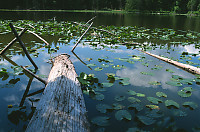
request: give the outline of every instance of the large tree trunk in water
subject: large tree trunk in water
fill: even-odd
[[[69,55],[63,54],[55,58],[51,71],[48,78],[48,83],[41,98],[36,110],[26,130],[28,132],[47,132],[52,131],[61,132],[59,131],[66,132],[84,132],[89,131],[89,124],[87,120],[85,103],[84,100],[82,93],[81,87],[79,82],[77,79],[77,75],[75,71],[75,69],[72,63],[69,59]]]

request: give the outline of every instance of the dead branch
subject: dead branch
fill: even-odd
[[[86,25],[85,23],[84,26],[85,26],[91,21],[97,17],[95,15],[94,17],[87,21]]]
[[[8,48],[9,49],[17,40],[17,38],[15,38],[3,49],[0,53],[0,55],[4,54]],[[19,34],[19,37],[21,37],[27,30],[25,27]]]
[[[23,68],[23,70],[27,72],[34,77],[46,85],[47,85],[47,81],[46,81],[39,77],[29,70],[22,66],[19,67]]]
[[[90,28],[92,25],[93,23],[93,21],[87,29],[82,35],[76,43],[72,50],[71,49],[72,53],[82,38],[87,32]]]
[[[30,56],[26,49],[26,48],[18,35],[15,29],[12,24],[11,22],[9,25],[11,28],[15,36],[19,42],[23,49],[26,55],[36,69],[38,69],[37,65],[35,63]]]
[[[186,64],[181,63],[167,58],[156,55],[146,52],[142,50],[141,50],[137,49],[142,52],[158,59],[174,65],[183,69],[193,74],[197,74],[200,75],[200,68],[197,68],[197,67]]]
[[[27,30],[28,32],[34,35],[41,40],[48,46],[50,44],[40,36],[37,34],[29,30]],[[25,28],[23,28],[14,26],[16,27],[14,28],[23,29]]]

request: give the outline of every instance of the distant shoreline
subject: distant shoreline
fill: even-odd
[[[126,14],[130,13],[141,14],[145,14],[160,15],[178,15],[193,16],[200,16],[200,15],[199,15],[194,12],[195,13],[191,12],[190,12],[186,14],[178,14],[173,12],[167,11],[157,12],[145,11],[146,12],[135,11],[137,10],[133,11],[117,10],[16,10],[4,9],[0,9],[0,11],[15,12],[68,12],[83,13],[117,13]]]

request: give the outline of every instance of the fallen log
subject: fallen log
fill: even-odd
[[[54,58],[53,66],[50,72],[48,79],[48,84],[47,84],[39,103],[33,116],[27,127],[26,132],[42,132],[46,131],[47,132],[51,131],[74,132],[84,132],[89,131],[89,124],[87,120],[86,113],[86,109],[84,99],[82,93],[80,84],[77,78],[77,73],[76,75],[75,69],[72,63],[69,59],[69,55],[63,54]]]
[[[158,59],[174,65],[178,67],[183,69],[184,70],[189,72],[193,74],[197,74],[200,75],[200,68],[197,68],[197,67],[186,64],[181,63],[167,58],[163,57],[153,54],[149,53],[145,51],[141,50],[137,49],[142,52]]]

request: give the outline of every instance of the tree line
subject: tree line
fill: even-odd
[[[32,10],[30,9],[40,10],[38,9],[45,10],[49,9],[56,10],[106,10],[124,10],[131,11],[135,10],[140,11],[172,11],[178,13],[185,13],[189,11],[200,11],[200,0],[13,0],[6,0],[0,4],[0,9],[23,9],[27,10],[28,9]]]

